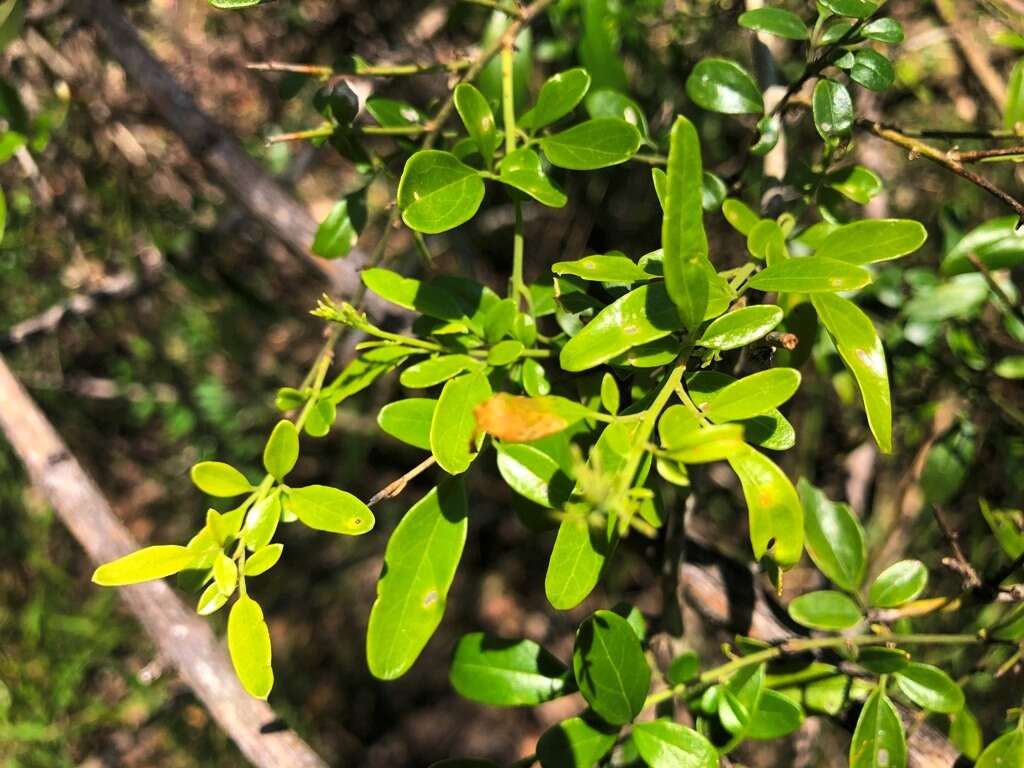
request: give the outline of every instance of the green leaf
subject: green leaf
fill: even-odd
[[[704,409],[705,414],[718,423],[725,421],[737,421],[750,418],[768,412],[790,399],[800,386],[801,374],[793,368],[776,368],[758,372],[729,384],[716,393]]]
[[[0,5],[0,50],[4,49],[21,34],[24,24],[26,2],[22,0],[8,0]],[[2,235],[2,228],[0,228],[0,235]]]
[[[304,427],[305,433],[312,437],[323,437],[327,435],[336,417],[336,406],[329,397],[322,397],[316,401],[309,413]]]
[[[247,558],[243,572],[245,576],[252,577],[263,574],[274,566],[280,558],[283,551],[283,544],[279,543],[275,543],[263,547],[259,549]]]
[[[302,522],[307,526],[317,530],[348,535],[359,535],[367,532],[373,528],[375,520],[373,514],[367,506],[354,495],[336,488],[320,485],[312,485],[304,487],[288,489],[285,505]]]
[[[494,153],[500,141],[493,113],[485,97],[470,83],[461,83],[455,89],[453,95],[455,107],[470,136],[474,141],[487,166],[491,165]]]
[[[803,711],[799,705],[786,696],[774,690],[766,689],[762,693],[758,706],[750,720],[746,736],[751,739],[764,740],[770,740],[779,738],[795,732],[803,723],[804,715]]]
[[[815,294],[810,298],[820,320],[828,331],[844,363],[853,374],[860,390],[870,428],[881,451],[888,454],[892,449],[892,425],[891,398],[886,361],[880,338],[867,315],[849,300],[835,295]]]
[[[573,670],[581,693],[596,713],[608,723],[621,725],[629,722],[641,711],[650,686],[651,672],[638,637],[627,621],[612,611],[599,610],[581,624],[577,632],[573,655]]]
[[[728,198],[722,202],[722,211],[723,215],[733,228],[744,235],[748,235],[761,219],[743,202],[735,198]]]
[[[356,244],[361,233],[365,227],[367,219],[366,198],[365,188],[347,196],[336,203],[317,229],[312,247],[313,254],[329,259],[345,257]]]
[[[877,3],[873,0],[818,0],[819,4],[838,16],[843,16],[861,19],[866,18],[872,14],[877,9]]]
[[[580,604],[596,586],[610,548],[607,532],[590,527],[585,518],[580,516],[565,516],[561,521],[548,564],[545,580],[545,593],[551,605],[558,610],[569,610]]]
[[[485,191],[484,184],[477,171],[461,162],[452,154],[436,150],[426,150],[415,153],[406,163],[398,187],[397,202],[402,212],[403,221],[413,230],[429,234],[439,233],[456,227],[472,218],[482,202]]]
[[[234,592],[238,582],[238,569],[233,559],[222,552],[218,556],[214,562],[213,567],[213,571],[214,581],[219,591],[223,594],[230,595]]]
[[[555,186],[544,172],[540,156],[530,148],[522,147],[508,154],[499,164],[499,177],[502,182],[527,194],[546,206],[558,208],[564,206],[567,201],[565,194]]]
[[[406,127],[419,124],[423,125],[426,121],[426,117],[414,107],[406,102],[377,97],[372,97],[366,100],[365,109],[382,127]]]
[[[954,680],[942,670],[932,665],[917,663],[912,663],[897,672],[894,676],[898,687],[910,700],[927,711],[951,714],[959,711],[963,708],[965,701],[963,692]]]
[[[848,505],[831,502],[823,492],[802,478],[797,485],[805,514],[805,546],[811,558],[824,575],[838,586],[850,592],[855,592],[863,581],[866,564],[866,540],[864,530]]]
[[[751,723],[751,717],[756,711],[765,690],[765,664],[745,667],[733,674],[725,685],[719,687],[719,698],[718,715],[723,726],[733,737],[730,744],[735,745],[744,737]]]
[[[688,683],[693,681],[698,677],[700,666],[700,658],[696,652],[692,651],[686,651],[673,659],[666,675],[666,681],[673,685],[679,685]]]
[[[818,247],[815,255],[859,265],[894,259],[917,250],[927,240],[927,232],[919,222],[902,219],[874,219],[854,222],[840,226],[829,233]]]
[[[447,597],[464,547],[467,530],[467,500],[461,478],[449,478],[428,493],[406,513],[389,539],[384,556],[384,566],[377,587],[377,596],[371,611],[367,633],[367,660],[371,674],[382,679],[396,679],[407,672],[439,625],[445,611]]]
[[[716,768],[719,764],[718,755],[713,745],[703,736],[693,729],[665,720],[656,720],[649,722],[638,723],[633,729],[633,740],[640,755],[647,765],[662,768]]]
[[[671,441],[671,459],[684,464],[706,463],[727,459],[737,451],[744,449],[744,428],[742,424],[727,424],[716,426],[706,426],[680,435],[674,435]]]
[[[403,387],[416,389],[432,387],[466,371],[482,371],[485,366],[482,362],[464,354],[452,354],[428,358],[413,364],[404,369],[399,379]]]
[[[805,627],[824,630],[843,630],[857,625],[862,619],[860,610],[855,601],[844,593],[828,590],[807,593],[793,599],[788,606],[789,615],[795,621]]]
[[[225,9],[229,10],[238,9],[255,6],[267,1],[265,0],[209,0],[211,6],[220,9]]]
[[[1024,732],[1019,727],[1009,732],[1004,734],[991,743],[981,754],[975,764],[975,768],[1010,768],[1024,764]]]
[[[763,337],[781,322],[784,311],[779,307],[771,305],[758,305],[741,308],[718,318],[709,325],[697,343],[706,348],[721,350],[730,350],[745,346]]]
[[[586,97],[585,104],[591,118],[608,117],[614,117],[624,120],[637,128],[644,137],[648,136],[648,127],[646,118],[640,106],[632,99],[620,92],[608,89],[604,89],[589,92]]]
[[[445,384],[438,401],[431,424],[430,433],[430,448],[440,467],[450,474],[456,475],[466,471],[476,456],[475,441],[477,425],[473,409],[491,396],[491,387],[485,375],[475,371],[450,380]]]
[[[897,20],[890,18],[878,18],[864,25],[860,31],[860,35],[867,39],[892,44],[902,43],[905,37],[903,27]]]
[[[854,116],[852,100],[848,91],[843,85],[827,78],[823,78],[816,83],[812,96],[812,112],[815,126],[822,138],[827,141],[840,137],[848,136],[852,128]]]
[[[593,768],[613,748],[619,729],[599,721],[597,718],[585,716],[574,717],[561,722],[547,730],[538,741],[536,750],[538,759],[542,768]]]
[[[230,597],[230,595],[224,593],[219,589],[217,584],[211,583],[203,592],[197,602],[196,609],[197,614],[201,616],[206,616],[211,615],[225,605]]]
[[[870,48],[862,48],[854,53],[854,64],[849,73],[851,79],[864,87],[874,91],[881,91],[891,86],[895,78],[895,74],[892,64],[885,56]]]
[[[232,607],[228,620],[227,635],[229,652],[236,673],[244,689],[251,695],[260,699],[266,699],[273,687],[274,677],[271,662],[272,653],[270,635],[264,619],[262,610],[258,603],[246,595],[241,595]]]
[[[881,178],[871,170],[861,165],[854,165],[829,174],[825,178],[828,187],[837,191],[849,199],[861,205],[865,205],[872,199],[882,192],[884,188]]]
[[[606,372],[603,376],[601,382],[600,398],[603,407],[609,414],[616,415],[619,410],[621,402],[621,396],[619,388],[614,376],[610,373]]]
[[[194,465],[191,470],[191,478],[195,486],[209,495],[217,497],[232,497],[251,492],[253,487],[240,471],[230,465],[222,462],[206,461]]]
[[[591,78],[584,68],[574,68],[559,73],[549,78],[542,86],[535,104],[532,108],[518,119],[519,127],[532,132],[551,124],[570,113],[583,98],[590,86]]]
[[[430,428],[437,402],[434,398],[408,398],[390,403],[382,408],[378,414],[377,421],[381,429],[388,434],[415,447],[430,450],[429,438]]]
[[[299,455],[299,436],[294,424],[288,420],[281,420],[275,427],[264,448],[263,460],[264,466],[269,474],[279,481],[283,479],[294,467]]]
[[[650,280],[656,277],[638,266],[634,261],[617,251],[607,255],[590,255],[574,261],[555,262],[550,269],[554,275],[573,275],[588,281],[616,283],[631,283]]]
[[[1017,509],[1008,509],[1004,510],[991,508],[987,501],[980,499],[979,503],[983,516],[991,529],[1002,550],[1012,562],[1024,554],[1024,513]]]
[[[803,511],[797,492],[787,477],[771,460],[752,448],[747,447],[729,458],[729,463],[739,477],[748,509],[750,535],[754,556],[758,559],[767,554],[780,566],[784,568],[795,564],[801,556],[803,543]]]
[[[1018,123],[1024,123],[1024,57],[1013,66],[1007,85],[1007,99],[1004,109],[1004,127],[1012,131]]]
[[[809,31],[800,17],[789,11],[777,8],[759,8],[742,13],[738,20],[741,27],[793,40],[806,40],[809,36]]]
[[[946,255],[942,264],[942,272],[947,275],[957,275],[977,271],[968,257],[972,254],[976,255],[989,270],[1014,267],[1024,262],[1024,228],[1017,230],[1017,216],[1006,216],[990,220],[972,230],[959,240]]]
[[[120,586],[158,579],[178,573],[190,565],[195,556],[191,549],[177,545],[159,545],[144,548],[102,565],[93,572],[92,581],[100,586]]]
[[[749,286],[764,291],[807,293],[850,291],[860,288],[871,282],[871,273],[862,267],[833,259],[819,256],[811,256],[804,258],[794,258],[772,264],[759,272],[750,279]]]
[[[628,160],[638,150],[641,138],[638,130],[626,121],[615,118],[595,118],[576,125],[559,133],[541,139],[539,144],[547,159],[555,166],[572,170],[592,170],[620,164]]]
[[[867,699],[860,713],[851,743],[849,756],[850,768],[907,768],[907,751],[902,722],[893,704],[881,689],[876,689]]]
[[[580,4],[583,28],[578,47],[578,53],[580,61],[593,78],[593,88],[607,88],[622,92],[629,90],[629,84],[622,59],[619,55],[618,26],[619,7],[610,5],[608,0],[583,0]]]
[[[928,581],[928,570],[919,560],[904,560],[893,564],[884,570],[870,586],[868,596],[869,602],[873,607],[884,608],[898,607],[915,599],[924,591]]]
[[[763,414],[740,422],[744,428],[744,437],[747,442],[774,450],[786,450],[795,443],[795,431],[786,418],[776,409],[772,409]],[[724,388],[737,380],[725,374],[715,371],[702,371],[687,377],[686,386],[697,407],[703,409]],[[715,423],[722,422],[714,413],[708,417]]]
[[[867,646],[859,650],[856,660],[862,667],[876,674],[890,674],[907,667],[910,660],[910,654],[902,649],[882,647]]]
[[[728,114],[761,114],[764,108],[762,95],[751,75],[740,65],[730,60],[715,58],[707,58],[698,62],[687,79],[686,90],[690,98],[699,106],[710,111]]]
[[[535,642],[526,639],[507,640],[480,633],[463,635],[456,646],[449,675],[452,686],[463,697],[488,705],[501,707],[532,706],[557,698],[569,691],[569,670],[564,664]]]
[[[670,300],[663,282],[639,287],[628,293],[603,309],[561,349],[559,360],[562,368],[570,372],[583,371],[609,361],[633,347],[662,338],[682,327],[675,305]]]
[[[949,737],[954,747],[968,759],[973,761],[977,761],[983,747],[983,737],[980,724],[971,711],[965,708],[950,717]],[[1024,762],[1024,750],[1018,758],[1018,764]]]
[[[497,464],[499,472],[510,488],[520,495],[541,506],[548,508],[557,508],[567,501],[572,490],[573,483],[553,457],[531,444],[499,444],[497,452]]]
[[[243,530],[242,537],[248,549],[254,551],[266,546],[273,538],[281,518],[281,497],[278,492],[274,492],[254,504],[247,513]]]
[[[1019,379],[1024,378],[1024,355],[1011,355],[1002,359],[993,367],[993,371],[997,376],[1007,379]]]
[[[708,245],[703,223],[702,194],[702,165],[699,139],[692,123],[680,115],[674,123],[671,135],[662,231],[663,261],[665,284],[669,296],[678,309],[680,319],[687,328],[694,329],[701,323],[707,309],[709,297],[709,285],[703,274],[710,268],[708,261]]]

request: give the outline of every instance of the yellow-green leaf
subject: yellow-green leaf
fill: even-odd
[[[186,568],[196,556],[191,549],[177,545],[159,545],[144,548],[98,567],[91,578],[94,583],[104,586],[119,586],[163,578],[179,572]]]
[[[272,651],[269,632],[263,616],[262,610],[258,603],[246,595],[241,595],[233,606],[229,615],[227,633],[229,650],[234,668],[242,685],[249,694],[257,698],[266,699],[273,686],[274,678],[271,662]]]
[[[460,474],[468,469],[476,455],[476,443],[477,425],[474,409],[491,396],[491,387],[485,374],[476,372],[463,375],[448,381],[441,392],[432,420],[430,432],[430,448],[440,467],[450,474]]]
[[[729,458],[729,463],[740,479],[748,509],[750,534],[754,555],[759,560],[765,553],[781,567],[793,566],[800,559],[803,543],[803,511],[798,494],[790,481],[778,466],[758,451],[747,446]]]

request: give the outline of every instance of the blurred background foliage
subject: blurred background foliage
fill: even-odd
[[[191,463],[211,456],[255,471],[274,411],[274,390],[300,382],[319,345],[323,327],[307,314],[324,284],[218,190],[98,43],[94,32],[54,0],[30,4],[23,30],[0,57],[0,114],[25,143],[5,153],[0,179],[8,205],[7,231],[0,246],[0,348],[140,541],[183,541],[203,517],[203,500],[185,476]],[[876,564],[916,556],[931,566],[935,593],[956,591],[961,577],[940,563],[950,552],[930,510],[938,508],[973,563],[991,571],[1007,564],[978,506],[1017,511],[1022,505],[1024,326],[1019,297],[1021,266],[992,272],[998,291],[972,268],[953,276],[940,268],[965,233],[1007,212],[974,187],[877,140],[861,137],[853,153],[881,182],[863,201],[868,213],[920,219],[929,228],[929,243],[898,266],[884,267],[866,306],[881,328],[893,370],[897,449],[879,457],[862,421],[855,388],[824,339],[815,346],[802,393],[789,407],[799,440],[783,467],[849,501],[866,525]],[[421,486],[382,506],[376,533],[354,540],[288,528],[278,578],[260,586],[279,669],[274,704],[329,760],[371,766],[413,765],[458,752],[510,759],[529,752],[543,728],[571,713],[564,699],[529,712],[489,711],[457,698],[446,681],[446,660],[456,636],[475,629],[532,637],[567,656],[576,622],[614,594],[653,614],[660,610],[654,544],[633,537],[603,589],[568,616],[550,610],[539,587],[548,548],[511,513],[516,504],[503,486],[476,472],[470,539],[445,622],[412,674],[393,684],[374,681],[365,668],[362,638],[387,533]],[[0,763],[13,767],[243,765],[242,759],[158,658],[113,594],[89,585],[90,565],[24,478],[7,446],[0,444]],[[309,78],[246,71],[246,62],[272,60],[331,65],[354,53],[371,62],[452,60],[486,36],[490,11],[466,2],[284,0],[241,15],[215,12],[201,0],[125,4],[137,29],[180,81],[275,174],[283,174],[319,220],[360,178],[328,145],[264,142],[268,135],[318,125]],[[699,121],[706,164],[755,205],[761,164],[744,155],[753,125],[694,109],[682,91],[696,60],[712,53],[750,63],[750,36],[735,25],[743,3],[705,0],[563,0],[523,43],[525,84],[579,61],[590,68],[596,86],[627,87],[646,115],[651,135],[662,136],[677,109]],[[914,0],[893,0],[888,11],[906,27],[906,40],[894,48],[897,84],[880,96],[858,90],[858,111],[902,126],[951,129],[1001,125],[1002,117],[969,69],[934,6]],[[550,263],[617,248],[636,257],[658,246],[661,217],[646,165],[634,164],[567,179],[570,204],[563,210],[527,206],[527,278],[539,277]],[[366,498],[418,460],[413,451],[375,431],[372,416],[397,387],[386,379],[343,407],[332,435],[304,450],[297,472],[302,482],[329,482]],[[495,284],[507,267],[512,208],[495,199],[473,224],[432,240],[438,270],[461,271]],[[1017,0],[957,3],[967,32],[1003,77],[1024,54],[1024,21]],[[729,555],[746,558],[746,537],[736,528],[737,492],[733,478],[713,471],[700,478],[707,492],[693,532]],[[1020,701],[1013,675],[976,674],[951,651],[936,652],[963,681],[987,741],[998,733],[1004,709]],[[94,291],[121,276],[136,284],[86,315],[20,341],[11,331],[61,300]],[[375,93],[429,109],[446,92],[444,74],[369,82]],[[816,719],[796,738],[807,765],[827,765],[844,751],[848,734]],[[369,251],[380,235],[390,191],[376,183],[369,192],[370,223],[359,245]],[[756,746],[740,756],[750,765],[792,764],[791,745]],[[719,217],[710,217],[715,253],[742,252],[743,240]],[[982,169],[1005,189],[1021,192],[1024,165],[1000,162]],[[398,269],[415,269],[417,256],[407,232],[397,232],[391,248]],[[786,586],[814,589],[814,570],[798,568]],[[811,125],[790,126],[790,145],[801,146]],[[708,627],[703,642],[712,653],[723,636]],[[790,55],[784,74],[796,77],[802,62]],[[916,627],[944,626],[941,613]],[[1000,241],[1014,246],[1010,219]]]

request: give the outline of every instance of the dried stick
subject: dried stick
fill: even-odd
[[[165,582],[155,581],[120,589],[121,597],[148,633],[159,653],[174,665],[184,682],[194,691],[223,731],[230,736],[249,761],[258,768],[326,768],[326,763],[301,738],[283,724],[267,704],[248,695],[238,681],[224,647],[206,623],[187,607]],[[59,517],[96,565],[138,550],[139,545],[116,516],[102,494],[0,356],[0,428],[25,467],[32,482],[44,493]]]

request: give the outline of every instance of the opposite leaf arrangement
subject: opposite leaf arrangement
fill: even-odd
[[[511,199],[515,220],[508,296],[463,276],[441,275],[420,281],[374,265],[361,273],[369,291],[416,316],[408,335],[385,331],[354,306],[325,297],[314,315],[363,335],[356,358],[328,383],[329,344],[301,387],[279,391],[278,408],[299,414],[276,425],[264,449],[265,476],[254,483],[227,463],[201,462],[191,470],[195,486],[212,497],[244,499],[233,511],[208,511],[205,525],[187,546],[153,546],[96,569],[97,584],[120,585],[177,574],[181,587],[199,593],[197,612],[210,615],[234,599],[227,624],[228,644],[240,681],[251,694],[265,699],[273,685],[269,633],[246,581],[273,568],[283,549],[273,540],[279,524],[299,521],[311,528],[346,535],[363,535],[375,526],[370,506],[340,488],[284,484],[299,455],[300,438],[327,435],[339,405],[393,370],[412,396],[384,405],[377,418],[384,433],[428,453],[384,498],[436,465],[445,475],[406,512],[388,542],[366,638],[368,667],[380,679],[397,679],[411,668],[441,622],[467,537],[469,508],[463,474],[493,457],[499,475],[518,497],[517,513],[531,529],[557,529],[543,586],[552,607],[569,611],[591,594],[627,536],[656,537],[691,489],[690,475],[705,463],[728,462],[743,491],[752,556],[781,591],[782,575],[807,553],[833,587],[790,600],[789,616],[801,626],[826,633],[773,645],[739,637],[727,663],[706,668],[694,652],[681,652],[666,670],[652,669],[645,619],[628,605],[595,612],[579,625],[570,666],[534,642],[469,633],[455,647],[449,678],[460,695],[491,706],[531,706],[579,691],[589,708],[543,734],[534,757],[544,768],[597,765],[615,753],[616,765],[711,767],[746,739],[774,739],[797,730],[807,713],[836,715],[853,702],[862,705],[849,755],[851,766],[906,766],[908,750],[893,696],[927,711],[970,719],[959,685],[939,668],[914,661],[905,646],[1019,642],[1024,619],[1011,615],[981,634],[923,635],[907,631],[908,618],[938,607],[921,598],[929,572],[914,559],[891,564],[865,588],[866,538],[857,517],[803,479],[796,486],[770,457],[795,445],[795,430],[780,410],[800,389],[802,367],[819,335],[826,356],[836,353],[857,386],[868,426],[882,452],[892,450],[892,408],[885,352],[873,322],[851,297],[874,280],[872,265],[911,254],[927,240],[922,224],[902,219],[856,220],[843,206],[867,201],[882,185],[870,170],[841,164],[856,120],[848,87],[822,74],[832,70],[863,87],[881,91],[893,81],[892,65],[872,44],[902,41],[902,29],[867,0],[823,0],[813,31],[788,10],[764,8],[741,15],[742,27],[808,43],[808,63],[799,85],[818,77],[809,111],[825,145],[821,161],[803,172],[800,203],[777,217],[761,217],[703,166],[698,130],[688,117],[677,115],[651,180],[663,210],[661,249],[645,254],[610,253],[554,263],[548,276],[529,284],[523,279],[523,203],[565,206],[558,173],[608,168],[634,159],[641,147],[659,148],[637,103],[612,88],[591,93],[592,75],[578,66],[546,79],[529,109],[517,109],[515,33],[550,3],[541,1],[509,22],[496,10],[501,88],[489,95],[462,78],[449,99],[467,134],[436,150],[437,129],[414,107],[378,98],[366,104],[380,131],[361,131],[339,85],[325,84],[316,101],[329,123],[323,135],[372,176],[388,174],[363,141],[375,133],[429,139],[405,160],[395,197],[402,221],[421,238],[463,225],[477,213],[491,183]],[[737,62],[706,58],[694,67],[685,88],[693,104],[713,113],[758,115],[754,156],[771,151],[782,129],[779,108],[766,113],[760,88]],[[336,205],[317,235],[317,253],[346,254],[362,226],[351,198]],[[720,215],[746,240],[746,258],[718,252],[706,238],[705,218]],[[1010,765],[1024,748],[1020,725],[988,747],[977,765]],[[696,728],[673,722],[672,704],[686,705]],[[213,2],[234,8],[257,2]],[[656,719],[633,722],[650,709]]]

